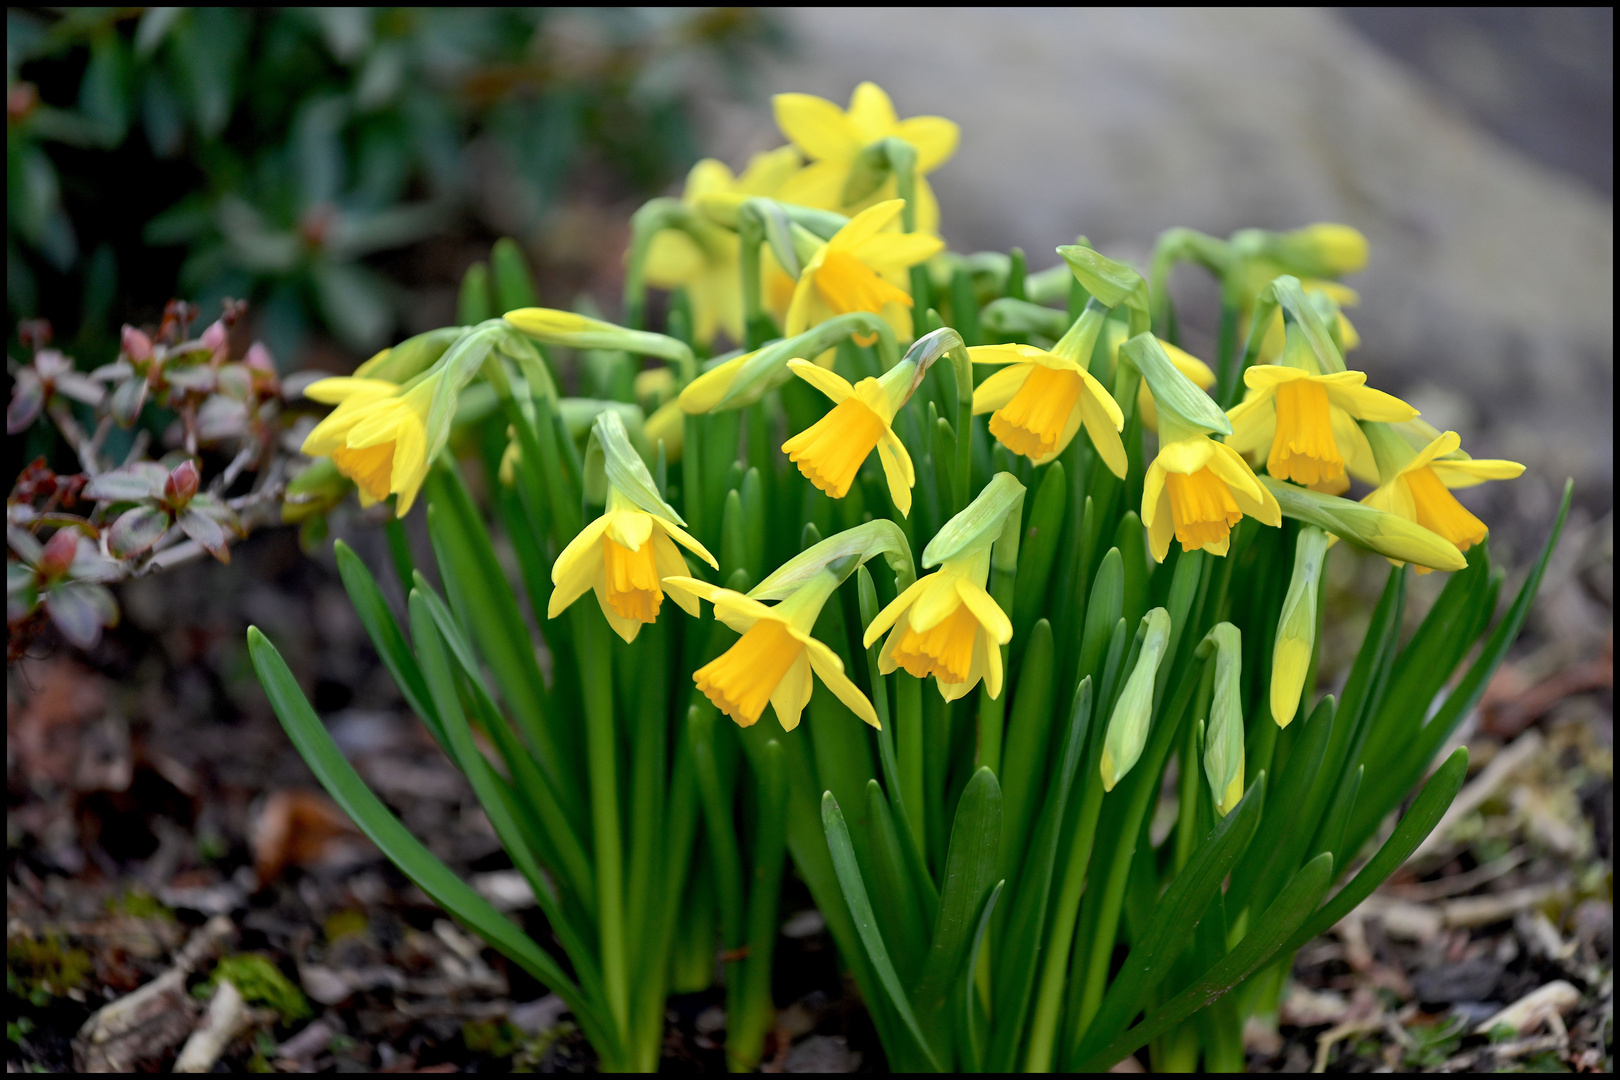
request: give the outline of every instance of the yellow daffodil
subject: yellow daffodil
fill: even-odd
[[[1459,454],[1460,438],[1455,431],[1442,433],[1414,454],[1399,436],[1386,428],[1374,433],[1379,454],[1379,467],[1384,480],[1361,502],[1413,522],[1442,537],[1464,552],[1485,539],[1489,529],[1451,494],[1452,489],[1473,486],[1486,481],[1512,479],[1524,473],[1523,464],[1501,459],[1471,459]],[[1428,573],[1428,568],[1418,566],[1417,573]]]
[[[1216,376],[1212,369],[1199,358],[1162,339],[1158,340],[1177,370],[1201,390],[1208,392],[1216,385]],[[1139,385],[1137,403],[1138,412],[1146,429],[1152,431],[1158,431],[1158,419],[1157,408],[1145,379]]]
[[[896,223],[904,202],[900,200],[888,200],[858,213],[811,256],[800,274],[786,317],[784,336],[791,338],[834,316],[859,310],[879,314],[901,340],[912,339],[911,308],[913,300],[905,288],[907,270],[931,257],[944,246],[937,237],[920,234],[901,234],[888,228]]]
[[[1376,478],[1377,472],[1370,445],[1356,420],[1399,422],[1416,418],[1418,411],[1394,396],[1366,386],[1366,374],[1355,370],[1320,375],[1295,367],[1276,365],[1254,365],[1245,372],[1246,399],[1228,413],[1234,432],[1227,443],[1240,453],[1264,460],[1269,474],[1335,495],[1349,488],[1348,468],[1359,476]]]
[[[778,196],[784,201],[852,215],[882,200],[895,198],[897,179],[890,175],[876,190],[853,205],[843,204],[844,192],[858,155],[865,148],[889,136],[904,140],[916,149],[916,229],[929,234],[938,230],[939,212],[936,198],[924,177],[952,156],[959,140],[959,126],[941,117],[921,116],[899,121],[888,95],[873,83],[864,82],[855,88],[848,111],[823,98],[801,93],[778,94],[772,99],[777,123],[782,132],[812,163],[786,181]]]
[[[1231,528],[1246,514],[1270,526],[1280,526],[1281,512],[1275,497],[1260,483],[1246,462],[1230,447],[1211,439],[1205,432],[1189,428],[1161,417],[1160,448],[1145,477],[1141,519],[1148,530],[1153,558],[1163,562],[1173,535],[1186,552],[1198,548],[1223,557],[1227,553]]]
[[[737,280],[740,269],[739,242],[736,234],[697,215],[688,230],[667,228],[657,233],[650,243],[643,270],[647,284],[664,289],[685,288],[691,303],[694,340],[708,345],[722,329],[734,341],[742,342],[744,334],[741,290]],[[712,158],[699,161],[688,174],[682,201],[692,208],[717,199],[739,202],[751,196],[776,196],[785,180],[800,168],[800,156],[791,146],[754,156],[741,176],[735,176],[725,164]]]
[[[867,377],[852,385],[835,371],[795,358],[787,364],[794,373],[830,398],[835,406],[822,419],[786,441],[781,448],[815,486],[835,499],[845,497],[862,463],[875,447],[895,506],[908,517],[916,471],[905,447],[892,428],[893,418],[913,389],[914,363],[901,363],[880,378]]]
[[[676,598],[703,599],[713,602],[716,618],[743,636],[724,653],[692,675],[697,688],[738,725],[748,727],[758,721],[769,702],[784,730],[795,729],[813,691],[812,672],[860,719],[874,727],[880,727],[873,705],[846,675],[839,656],[810,633],[825,601],[837,587],[838,579],[825,570],[773,607],[747,596],[687,576],[667,577],[664,583]]]
[[[688,574],[688,566],[674,544],[678,542],[717,569],[717,561],[700,543],[669,518],[643,510],[616,488],[610,488],[605,513],[585,527],[565,548],[555,562],[552,575],[554,589],[548,607],[548,618],[554,618],[588,590],[594,590],[606,620],[625,642],[634,641],[642,625],[656,620],[664,595],[660,580],[667,576]],[[691,615],[698,615],[696,600],[677,592],[674,599]]]
[[[969,356],[974,363],[1009,365],[985,379],[974,392],[972,406],[974,415],[990,412],[989,432],[1009,450],[1027,457],[1037,465],[1049,462],[1065,450],[1083,424],[1110,471],[1123,478],[1128,463],[1121,437],[1123,414],[1115,400],[1079,359],[1059,354],[1062,341],[1050,352],[1029,345],[1015,344],[969,347]]]
[[[991,699],[1000,697],[1003,686],[1002,647],[1012,639],[1011,622],[986,589],[992,549],[986,545],[961,558],[945,560],[941,569],[918,580],[883,610],[867,628],[863,644],[868,647],[893,627],[879,655],[880,670],[887,675],[899,667],[920,680],[934,675],[942,698],[950,702],[964,696],[983,679]]]
[[[425,478],[429,464],[426,425],[438,380],[431,376],[408,387],[380,379],[340,377],[319,380],[305,389],[307,398],[338,406],[308,434],[301,451],[310,457],[330,457],[339,470],[356,483],[363,505],[371,505],[397,493],[396,514],[403,517],[409,510]]]

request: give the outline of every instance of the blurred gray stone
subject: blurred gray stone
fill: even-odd
[[[959,154],[931,177],[942,205],[943,233],[957,250],[1023,246],[1037,269],[1055,261],[1050,249],[1082,233],[1114,254],[1140,259],[1164,228],[1182,224],[1222,236],[1242,226],[1286,228],[1326,219],[1362,228],[1372,242],[1372,265],[1352,281],[1364,298],[1353,317],[1365,343],[1354,359],[1391,392],[1427,384],[1464,394],[1481,420],[1468,449],[1477,456],[1520,455],[1538,488],[1573,473],[1588,500],[1607,506],[1612,482],[1613,206],[1588,184],[1538,164],[1486,131],[1334,13],[1316,10],[1228,10],[890,9],[795,9],[788,16],[798,53],[768,70],[766,90],[805,90],[845,103],[855,83],[869,77],[890,91],[901,116],[932,112],[957,120],[963,131]],[[763,111],[726,114],[714,151],[734,161],[779,141]]]

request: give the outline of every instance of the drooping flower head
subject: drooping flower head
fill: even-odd
[[[901,200],[889,200],[868,208],[851,219],[810,257],[801,272],[785,318],[784,336],[791,338],[837,315],[861,311],[878,313],[901,341],[912,339],[911,298],[907,288],[907,271],[942,250],[944,243],[935,237],[918,233],[906,234],[892,230],[904,205]]]
[[[834,651],[811,635],[826,600],[861,562],[883,551],[910,578],[910,556],[903,535],[891,521],[876,520],[821,541],[779,568],[746,595],[689,577],[668,577],[664,583],[672,595],[712,601],[717,619],[742,635],[731,648],[693,674],[695,685],[724,713],[741,726],[752,726],[770,703],[785,731],[795,729],[812,694],[814,675],[857,716],[875,728],[881,726],[871,703],[845,673],[843,662]],[[773,607],[761,601],[779,599]]]
[[[343,377],[319,380],[305,389],[305,395],[313,400],[338,406],[307,436],[301,451],[310,457],[330,457],[340,471],[355,482],[364,506],[385,500],[391,493],[399,495],[396,511],[401,517],[409,510],[425,478],[428,466],[426,424],[436,385],[434,378],[424,378],[408,389],[386,380]]]
[[[1477,485],[1486,481],[1512,479],[1524,473],[1523,464],[1501,459],[1473,459],[1460,452],[1460,437],[1454,432],[1439,433],[1418,450],[1391,426],[1370,423],[1365,427],[1377,459],[1380,485],[1363,499],[1364,503],[1413,522],[1447,540],[1462,552],[1485,539],[1489,529],[1451,494],[1451,490]],[[1418,573],[1425,573],[1429,568],[1419,565]]]
[[[695,213],[683,221],[683,228],[665,228],[653,236],[642,270],[647,284],[664,289],[685,288],[691,303],[694,340],[710,345],[720,330],[737,343],[744,339],[742,296],[738,282],[741,264],[737,234]],[[712,158],[699,161],[688,174],[681,202],[693,209],[719,201],[739,203],[748,197],[777,195],[785,181],[800,168],[800,153],[790,146],[755,155],[741,176],[735,176],[725,164]]]
[[[1144,332],[1127,342],[1120,354],[1140,370],[1154,397],[1159,413],[1159,451],[1146,471],[1141,515],[1155,560],[1164,561],[1172,536],[1188,551],[1200,548],[1220,557],[1227,553],[1231,528],[1246,514],[1274,527],[1281,524],[1281,511],[1274,496],[1261,484],[1245,461],[1230,447],[1211,438],[1211,433],[1231,433],[1225,417],[1208,397],[1177,370],[1154,336]]]
[[[715,558],[682,528],[684,521],[659,495],[648,470],[631,445],[621,419],[612,409],[597,415],[587,453],[587,488],[605,488],[605,513],[583,528],[558,556],[552,574],[554,589],[548,605],[548,618],[554,618],[589,590],[594,590],[605,619],[626,643],[634,640],[642,625],[656,621],[663,598],[662,579],[671,576],[685,576],[689,570],[675,543],[684,546],[717,569]],[[677,603],[695,617],[698,613],[696,600],[682,593],[674,593]]]
[[[852,385],[835,371],[795,358],[787,364],[793,373],[819,390],[834,402],[834,407],[823,418],[785,442],[781,448],[815,486],[835,499],[846,496],[862,463],[876,448],[894,504],[905,515],[909,515],[915,470],[907,450],[893,430],[893,418],[911,394],[918,381],[916,362],[903,361],[878,378],[867,377]]]
[[[1123,478],[1128,464],[1121,436],[1124,415],[1110,393],[1088,370],[1091,353],[1109,310],[1093,300],[1071,328],[1049,351],[1021,344],[970,347],[968,351],[973,363],[1007,365],[987,378],[973,391],[973,414],[991,413],[989,432],[1008,449],[1041,465],[1060,455],[1083,425],[1101,457],[1115,475]]]
[[[1403,422],[1416,418],[1418,411],[1396,397],[1366,386],[1365,372],[1323,369],[1303,323],[1287,318],[1287,343],[1280,365],[1253,365],[1243,374],[1249,391],[1244,401],[1228,413],[1234,432],[1228,444],[1241,453],[1263,459],[1271,475],[1336,495],[1349,487],[1349,470],[1364,478],[1376,478],[1376,467],[1365,435],[1355,421]]]
[[[941,566],[900,593],[867,627],[863,643],[868,648],[887,631],[889,635],[879,655],[879,668],[885,675],[900,667],[920,680],[933,675],[942,698],[950,702],[964,696],[983,680],[991,699],[1000,697],[1004,684],[1001,647],[1011,640],[1013,630],[1009,618],[986,589],[993,549],[1009,527],[1015,533],[1020,527],[1024,487],[1009,473],[999,473],[971,504],[947,523],[924,550],[922,566]]]
[[[938,202],[924,177],[952,156],[960,138],[957,124],[937,116],[920,116],[900,121],[887,94],[872,82],[863,82],[854,89],[848,111],[823,98],[801,93],[778,94],[772,99],[778,128],[812,163],[785,182],[779,197],[789,202],[853,215],[882,200],[895,198],[897,181],[892,175],[853,202],[845,203],[850,178],[862,150],[886,138],[895,137],[907,142],[916,150],[916,228],[923,233],[937,233],[939,217]]]

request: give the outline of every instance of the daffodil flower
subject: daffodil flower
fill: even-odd
[[[1337,495],[1349,487],[1347,468],[1364,477],[1377,475],[1371,448],[1356,420],[1400,422],[1416,418],[1418,411],[1398,398],[1366,386],[1366,374],[1357,370],[1318,375],[1289,365],[1254,365],[1244,375],[1250,394],[1227,414],[1234,428],[1229,444],[1238,452],[1257,457],[1264,454],[1267,471],[1273,476]]]
[[[309,399],[338,406],[312,430],[303,443],[302,454],[313,457],[330,457],[340,472],[355,482],[363,505],[372,505],[397,493],[396,514],[402,517],[408,512],[427,474],[428,462],[426,428],[438,378],[428,376],[407,388],[387,380],[349,377],[322,378],[303,391]]]
[[[744,339],[742,300],[737,281],[741,266],[738,235],[698,215],[688,230],[665,228],[652,239],[642,271],[648,284],[663,289],[685,288],[691,303],[694,340],[709,345],[720,330],[739,343]],[[735,176],[725,164],[712,158],[697,162],[687,176],[682,202],[694,208],[715,200],[740,202],[751,196],[775,196],[801,163],[798,151],[789,146],[754,156],[741,176]]]
[[[1009,365],[985,379],[973,393],[972,411],[975,415],[990,412],[989,432],[1010,451],[1028,457],[1036,466],[1051,461],[1065,450],[1083,424],[1105,463],[1116,476],[1124,477],[1128,463],[1120,435],[1124,415],[1110,393],[1088,370],[1081,360],[1020,343],[971,347],[967,350],[973,363]]]
[[[898,137],[916,148],[916,229],[929,234],[938,231],[939,205],[924,176],[948,160],[955,151],[959,138],[959,126],[941,117],[921,116],[900,121],[887,94],[873,83],[865,81],[855,88],[848,111],[823,98],[801,93],[777,94],[773,99],[776,122],[783,133],[812,163],[785,182],[779,195],[783,201],[851,214],[896,194],[897,180],[892,176],[856,205],[844,205],[842,196],[861,150],[887,137]]]
[[[915,365],[907,362],[896,366],[880,378],[867,377],[852,385],[835,371],[797,358],[788,362],[790,371],[829,397],[835,405],[822,419],[786,441],[781,448],[811,482],[834,499],[846,496],[858,471],[873,449],[877,450],[891,496],[902,515],[909,516],[916,475],[910,455],[892,428],[893,418],[913,390]]]
[[[605,513],[585,527],[564,549],[554,564],[552,577],[554,588],[548,607],[548,618],[554,618],[589,590],[594,590],[605,618],[626,643],[634,640],[642,625],[656,621],[664,594],[660,582],[666,576],[687,574],[689,567],[674,544],[678,542],[717,569],[717,561],[699,542],[670,519],[641,509],[615,487],[610,489]],[[693,617],[699,613],[693,598],[675,592],[676,602]]]
[[[1501,459],[1473,459],[1459,455],[1460,438],[1456,432],[1443,432],[1403,462],[1399,446],[1412,453],[1398,434],[1386,428],[1376,431],[1380,470],[1385,474],[1380,485],[1361,502],[1413,522],[1444,538],[1463,552],[1486,538],[1489,529],[1451,494],[1452,489],[1473,486],[1486,481],[1512,479],[1524,473],[1523,464]],[[1417,566],[1418,574],[1430,572],[1427,567]],[[1386,447],[1397,447],[1392,454]]]
[[[872,727],[881,727],[872,704],[845,673],[843,663],[830,648],[810,635],[822,607],[839,583],[834,573],[824,570],[773,607],[737,592],[684,576],[666,577],[664,583],[674,597],[695,602],[699,598],[713,602],[716,618],[743,636],[728,650],[693,674],[695,684],[720,710],[743,728],[759,721],[768,702],[786,732],[796,728],[813,691],[812,673],[854,713]]]
[[[1011,622],[986,589],[992,549],[987,545],[960,558],[946,560],[938,571],[923,577],[899,595],[868,625],[863,644],[869,648],[879,637],[893,628],[879,654],[879,668],[885,675],[901,668],[920,680],[934,675],[941,697],[951,702],[965,695],[983,679],[991,699],[1000,697],[1003,686],[1002,647],[1012,639]]]
[[[1231,528],[1246,514],[1274,527],[1281,524],[1281,511],[1275,497],[1258,480],[1247,463],[1231,447],[1210,438],[1204,431],[1185,427],[1161,415],[1160,450],[1146,472],[1141,518],[1149,533],[1150,545],[1155,560],[1163,562],[1173,535],[1187,552],[1199,548],[1220,556],[1227,555]]]
[[[860,311],[878,313],[902,341],[912,339],[911,309],[914,300],[905,289],[906,271],[942,250],[943,242],[936,237],[917,233],[905,234],[886,229],[895,222],[904,205],[903,200],[888,200],[858,213],[811,256],[800,274],[786,316],[785,337],[791,338],[839,314]]]

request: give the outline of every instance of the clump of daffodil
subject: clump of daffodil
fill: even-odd
[[[906,234],[892,230],[905,203],[898,199],[881,202],[855,215],[810,257],[800,274],[785,319],[784,336],[791,338],[835,316],[852,312],[872,312],[881,316],[901,341],[912,339],[911,297],[905,287],[908,268],[926,261],[943,248],[943,242],[934,236],[917,233]],[[876,339],[859,340],[864,345]]]
[[[587,488],[605,484],[605,513],[583,528],[558,556],[551,573],[554,589],[548,607],[547,618],[554,618],[589,590],[594,590],[605,619],[626,643],[634,640],[642,625],[656,621],[665,592],[660,584],[665,577],[687,575],[688,569],[677,542],[717,569],[716,559],[682,527],[686,522],[659,496],[651,475],[632,447],[618,413],[608,410],[597,415],[587,456],[587,472],[600,472],[597,477],[587,475]],[[689,614],[698,615],[696,600],[677,591],[674,598]]]
[[[1223,557],[1228,551],[1231,528],[1246,514],[1274,527],[1281,524],[1281,511],[1275,497],[1261,484],[1245,461],[1232,448],[1211,438],[1211,433],[1230,433],[1226,419],[1212,401],[1175,368],[1160,343],[1148,332],[1130,339],[1120,353],[1140,370],[1155,399],[1159,414],[1159,451],[1146,471],[1141,515],[1155,560],[1163,562],[1173,536],[1187,552],[1199,548]]]
[[[1225,817],[1242,799],[1245,783],[1245,733],[1241,708],[1241,633],[1231,622],[1222,622],[1213,627],[1206,636],[1204,647],[1216,649],[1216,667],[1205,742],[1204,768],[1217,813]]]
[[[1128,463],[1120,433],[1124,415],[1110,393],[1088,370],[1091,354],[1109,310],[1093,301],[1051,350],[1016,344],[969,347],[968,352],[973,363],[1009,365],[985,379],[973,392],[972,413],[992,413],[988,431],[1012,452],[1028,457],[1036,466],[1049,462],[1065,450],[1083,424],[1109,470],[1123,479]]]
[[[903,515],[909,516],[916,473],[908,451],[891,427],[895,415],[908,399],[920,378],[915,361],[901,362],[879,378],[867,377],[852,385],[834,371],[797,358],[788,362],[789,370],[833,400],[834,406],[823,418],[785,442],[781,448],[815,486],[837,500],[846,496],[862,463],[876,448],[893,502]]]
[[[873,191],[848,205],[844,201],[849,181],[862,150],[886,138],[895,137],[907,142],[916,150],[915,214],[918,231],[936,233],[940,216],[936,198],[924,177],[952,156],[960,136],[956,123],[936,116],[920,116],[900,121],[887,94],[872,82],[864,82],[855,88],[848,111],[823,98],[801,93],[781,93],[772,98],[776,120],[782,134],[812,162],[785,182],[778,196],[784,201],[853,215],[879,201],[895,197],[898,181],[891,175]]]
[[[742,296],[738,281],[741,267],[737,234],[695,213],[678,228],[663,228],[651,239],[641,271],[647,284],[664,289],[685,288],[691,303],[693,340],[708,345],[721,330],[734,341],[741,342],[744,336]],[[718,201],[739,203],[752,196],[774,196],[801,165],[799,154],[793,147],[786,147],[754,156],[741,176],[735,176],[725,164],[712,158],[699,161],[689,172],[681,202],[695,210]]]
[[[1460,452],[1460,438],[1456,432],[1437,433],[1422,449],[1415,449],[1398,431],[1384,424],[1369,424],[1365,427],[1376,457],[1380,481],[1378,487],[1361,502],[1413,522],[1445,539],[1463,552],[1485,539],[1489,529],[1451,494],[1451,490],[1477,485],[1486,481],[1512,479],[1524,473],[1523,464],[1501,459],[1473,459]],[[1418,573],[1428,573],[1428,568],[1419,565]]]
[[[1263,458],[1270,475],[1336,495],[1349,487],[1348,469],[1364,477],[1377,476],[1371,448],[1357,421],[1402,422],[1416,418],[1418,410],[1391,395],[1366,386],[1366,374],[1354,370],[1323,373],[1302,326],[1291,317],[1287,319],[1287,344],[1279,365],[1253,365],[1243,374],[1249,391],[1244,401],[1228,413],[1234,432],[1228,444],[1240,453]]]
[[[1098,769],[1106,791],[1111,791],[1138,761],[1145,746],[1152,717],[1153,695],[1158,667],[1163,659],[1172,623],[1165,608],[1157,607],[1148,612],[1142,619],[1142,642],[1137,661],[1117,700],[1106,732]]]
[[[951,702],[965,695],[982,680],[991,699],[999,698],[1003,688],[1002,647],[1011,640],[1013,629],[1009,619],[986,588],[993,548],[1010,524],[1014,532],[1020,526],[1023,486],[1008,473],[999,473],[968,507],[946,524],[923,552],[922,565],[941,569],[918,580],[878,614],[866,629],[863,644],[868,648],[887,631],[889,635],[879,654],[879,668],[885,675],[900,667],[919,680],[933,675],[942,698]]]
[[[1296,715],[1301,700],[1315,642],[1318,594],[1326,553],[1330,542],[1328,534],[1318,527],[1307,525],[1302,527],[1296,541],[1295,559],[1275,638],[1270,689],[1270,703],[1273,719],[1279,727],[1286,727]]]

